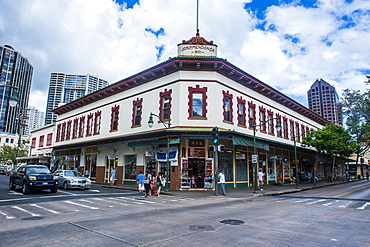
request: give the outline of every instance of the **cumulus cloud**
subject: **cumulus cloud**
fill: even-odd
[[[34,67],[34,75],[30,100],[30,104],[45,111],[50,72],[60,72],[97,75],[112,83],[134,74],[176,55],[177,51],[177,44],[194,36],[196,27],[196,8],[195,1],[155,0],[142,0],[131,8],[127,9],[111,0],[54,0],[52,5],[49,0],[22,0],[12,1],[0,0],[0,44],[9,44],[28,58]],[[213,40],[219,47],[219,57],[226,58],[235,65],[300,102],[306,105],[306,92],[317,78],[322,78],[335,85],[339,93],[345,88],[365,89],[364,74],[370,72],[369,59],[370,21],[369,12],[370,2],[365,0],[355,0],[351,2],[340,0],[318,0],[314,7],[304,7],[297,2],[268,7],[263,18],[259,19],[254,13],[245,8],[245,4],[252,1],[234,0],[201,0],[200,5],[199,27],[201,35],[208,40]]]

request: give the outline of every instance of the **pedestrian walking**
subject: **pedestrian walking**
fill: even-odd
[[[145,189],[145,197],[148,197],[149,196],[150,186],[151,181],[152,177],[150,173],[150,171],[146,171],[146,173],[144,177],[143,182]]]
[[[222,191],[222,195],[226,195],[225,186],[226,183],[225,178],[225,170],[222,170],[220,174],[219,172],[218,178],[219,176],[219,180],[221,187]]]
[[[163,178],[161,172],[159,172],[156,178],[156,186],[157,194],[158,198],[160,196],[161,188],[163,186],[162,184],[163,182]]]
[[[144,181],[143,183],[144,177],[144,175],[142,171],[140,171],[138,176],[137,177],[138,191],[139,193],[143,193],[145,189],[144,186]]]
[[[260,170],[258,173],[259,186],[261,191],[263,191],[263,188],[262,188],[264,184],[263,178],[264,176],[264,172],[263,174],[261,167]]]
[[[367,171],[366,176],[367,180],[369,180],[369,173]]]
[[[87,178],[91,177],[90,176],[90,174],[89,170],[87,170],[86,169],[85,174],[84,176]]]
[[[116,168],[112,170],[111,171],[111,176],[110,177],[111,185],[114,185],[115,183],[117,171],[116,169],[118,169]]]

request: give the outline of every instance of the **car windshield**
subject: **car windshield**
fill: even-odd
[[[82,176],[80,172],[76,171],[71,171],[73,170],[69,171],[65,171],[65,176],[76,177],[81,177]]]
[[[26,173],[30,174],[33,173],[43,173],[45,174],[50,173],[49,169],[46,167],[29,167],[26,169]]]

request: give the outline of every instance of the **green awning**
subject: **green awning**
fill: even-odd
[[[232,135],[232,139],[233,145],[245,146],[250,147],[254,147],[254,143],[253,138],[249,138],[241,136],[236,135]],[[261,149],[268,151],[269,151],[269,144],[262,142],[258,140],[256,140],[256,148]]]
[[[151,140],[140,141],[130,142],[128,143],[128,147],[143,146],[148,146],[159,145],[163,145],[167,144],[168,141],[166,137],[165,139]]]

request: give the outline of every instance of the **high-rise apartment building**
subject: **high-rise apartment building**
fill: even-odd
[[[15,134],[19,133],[23,134],[23,128],[19,128],[20,124],[22,125],[22,117],[25,113],[28,106],[31,85],[33,73],[33,66],[29,63],[28,59],[24,57],[12,47],[8,45],[0,46],[0,122],[0,132]],[[16,106],[11,106],[10,101],[11,97],[16,97],[18,98],[18,102]]]
[[[339,104],[339,98],[335,88],[328,83],[322,79],[317,79],[313,84],[308,92],[307,91],[308,97],[308,105],[309,109],[328,120],[337,124],[342,124],[342,110]]]
[[[47,102],[45,125],[47,125],[55,122],[57,116],[51,111],[56,108],[62,104],[67,104],[86,95],[101,89],[108,86],[108,82],[96,76],[88,75],[90,74],[84,75],[69,74],[61,72],[52,72],[50,77],[50,81]]]
[[[30,132],[34,130],[44,126],[45,122],[45,112],[39,111],[36,107],[30,106],[27,110],[27,118],[25,118],[25,127],[24,125],[25,131],[24,135],[30,135]]]

